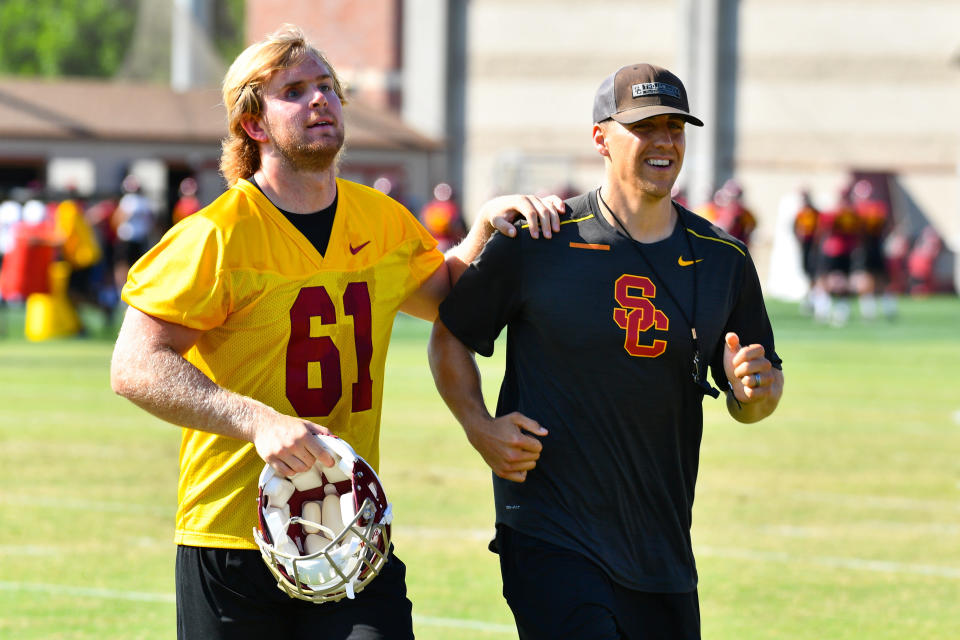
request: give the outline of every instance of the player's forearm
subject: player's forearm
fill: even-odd
[[[114,391],[155,416],[174,424],[253,442],[257,425],[266,423],[277,414],[273,409],[255,400],[223,389],[176,352],[168,348],[125,344],[120,340],[115,351],[111,371],[111,383]]]
[[[428,356],[432,373],[438,391],[452,413],[464,428],[469,438],[471,426],[491,419],[482,396],[480,372],[472,352],[466,347],[438,320],[434,325],[428,348]]]
[[[772,380],[767,394],[753,402],[737,401],[732,392],[727,392],[727,406],[729,414],[737,421],[743,423],[752,423],[762,420],[773,413],[779,402],[783,392],[784,378],[781,370],[773,368],[771,372]]]
[[[456,283],[459,278],[473,260],[477,258],[492,235],[495,229],[484,219],[477,219],[466,236],[460,243],[446,251],[445,257],[451,286]]]

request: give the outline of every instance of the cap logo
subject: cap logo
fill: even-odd
[[[674,85],[658,82],[651,83],[642,83],[632,85],[632,97],[635,98],[650,95],[666,94],[680,100],[680,89]]]

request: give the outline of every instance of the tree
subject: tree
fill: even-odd
[[[112,77],[125,66],[137,27],[139,0],[0,0],[0,74],[53,77],[64,76]],[[209,0],[212,10],[211,37],[223,60],[231,60],[243,48],[244,0]],[[162,42],[152,44],[164,50],[152,57],[151,67],[160,59],[169,60],[169,24],[154,25],[148,27],[167,33]],[[164,3],[171,4],[174,0],[143,0],[151,10]],[[169,6],[159,13],[170,16]],[[158,71],[166,76],[166,68]]]
[[[1,0],[0,9],[0,73],[51,77],[63,75],[104,77],[112,75],[121,63],[131,37],[136,16],[136,0]]]

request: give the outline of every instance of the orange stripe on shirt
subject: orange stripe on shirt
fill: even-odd
[[[604,244],[578,243],[580,242],[570,242],[569,246],[573,248],[589,249],[598,250],[609,251],[611,246]]]

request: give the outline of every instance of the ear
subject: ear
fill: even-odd
[[[606,141],[604,128],[598,123],[594,123],[592,131],[593,142],[596,150],[601,156],[608,157],[610,156]]]
[[[263,127],[260,119],[250,114],[247,114],[241,117],[240,124],[248,136],[253,140],[259,142],[268,142],[269,140],[267,135]]]

